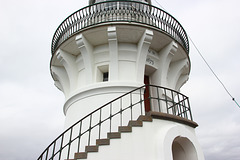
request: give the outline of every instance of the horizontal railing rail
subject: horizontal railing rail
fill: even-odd
[[[141,115],[146,115],[144,107],[146,105],[150,105],[152,111],[157,112],[161,112],[188,119],[188,120],[192,120],[191,109],[190,109],[188,97],[176,91],[167,88],[151,85],[143,86],[135,89],[115,99],[99,108],[87,115],[67,129],[50,144],[39,157],[38,160],[53,160],[57,159],[59,160],[72,158],[73,154],[79,152],[83,152],[85,146],[95,145],[95,139],[104,139],[107,133],[116,132],[118,126],[124,126],[131,120],[135,120]],[[147,88],[149,91],[149,95],[143,96]]]
[[[133,22],[136,24],[142,24],[147,25],[153,27],[158,30],[165,33],[170,36],[182,45],[186,52],[189,53],[189,43],[187,35],[184,29],[178,21],[172,16],[168,13],[157,7],[147,4],[139,2],[131,1],[104,1],[106,2],[97,3],[83,8],[75,12],[66,18],[59,26],[55,32],[52,41],[52,54],[54,54],[58,47],[66,40],[82,30],[95,25],[111,22],[111,23],[118,22],[116,23],[125,22]]]

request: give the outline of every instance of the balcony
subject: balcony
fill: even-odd
[[[65,159],[69,160],[75,155],[75,159],[87,159],[87,152],[97,152],[100,145],[108,145],[111,138],[120,138],[122,132],[131,132],[133,127],[142,127],[143,120],[144,121],[152,122],[152,118],[176,122],[195,128],[198,125],[193,121],[188,98],[179,92],[167,88],[151,85],[145,85],[135,89],[115,99],[99,108],[87,115],[67,129],[48,146],[37,160],[48,160],[59,159],[57,160]],[[150,110],[146,111],[146,106],[150,105]],[[147,97],[146,92],[148,92]]]
[[[127,1],[107,1],[105,2],[97,3],[83,8],[75,12],[65,19],[59,26],[55,32],[54,36],[53,36],[51,49],[53,55],[61,44],[71,37],[82,31],[92,27],[96,27],[100,25],[113,24],[132,24],[151,28],[163,33],[169,36],[179,43],[188,54],[189,52],[189,43],[187,35],[184,29],[178,21],[172,16],[168,13],[154,6],[147,4],[139,2]]]

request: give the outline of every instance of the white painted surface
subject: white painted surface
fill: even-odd
[[[109,72],[109,82],[129,82],[138,84],[143,82],[144,75],[150,76],[151,84],[162,86],[179,91],[180,87],[187,81],[190,68],[190,63],[186,53],[184,55],[180,46],[175,42],[171,40],[166,41],[167,45],[157,45],[156,40],[161,39],[161,35],[148,29],[142,28],[138,28],[134,30],[129,25],[129,29],[125,26],[113,26],[109,27],[99,27],[102,28],[91,31],[89,30],[76,36],[74,40],[63,46],[58,50],[54,56],[51,66],[51,70],[57,87],[65,93],[66,100],[70,98],[78,91],[87,86],[93,85],[102,81],[102,76],[104,72]],[[72,49],[67,45],[76,46]],[[97,37],[92,36],[96,33]],[[78,47],[78,53],[75,51]],[[102,36],[102,41],[100,40]]]
[[[203,154],[199,144],[196,138],[195,133],[193,128],[180,124],[173,122],[162,120],[154,119],[153,122],[144,122],[142,127],[134,127],[131,133],[121,133],[121,139],[110,139],[110,145],[104,146],[100,146],[98,152],[94,153],[88,153],[88,159],[91,160],[150,160],[173,160],[172,153],[172,145],[175,138],[180,137],[187,138],[192,144],[195,147],[197,160],[204,160]],[[192,154],[187,152],[190,148],[182,143],[180,143],[183,150],[186,154]]]
[[[64,106],[64,111],[66,115],[65,124],[65,128],[67,128],[82,118],[103,105],[124,94],[128,92],[141,86],[142,84],[135,85],[131,83],[121,83],[123,84],[115,83],[107,83],[103,82],[90,87],[86,88],[69,99],[66,102]],[[124,107],[128,107],[130,102],[129,97],[125,102],[126,103],[121,105]],[[138,101],[139,101],[139,94],[133,95],[133,99],[134,101],[134,95]],[[120,107],[120,104],[119,106],[120,101],[118,99],[117,103],[119,104],[115,107]],[[108,109],[110,108],[108,107],[104,107]]]
[[[163,34],[150,29],[147,27],[136,27],[129,25],[116,25],[114,26],[108,26],[98,27],[82,32],[64,43],[58,50],[54,56],[51,65],[51,71],[57,87],[65,94],[66,100],[63,110],[66,116],[65,124],[65,128],[67,128],[93,111],[112,100],[144,84],[144,75],[150,76],[150,84],[166,87],[179,91],[180,87],[187,81],[190,70],[190,63],[187,55],[180,46],[170,38]],[[147,127],[141,128],[134,128],[134,131],[131,135],[126,133],[122,135],[122,140],[111,140],[111,146],[100,147],[100,153],[90,153],[90,160],[99,159],[108,160],[150,159],[172,160],[172,144],[175,138],[179,136],[186,137],[191,141],[196,148],[198,154],[199,160],[203,159],[201,149],[198,144],[193,129],[179,124],[155,119],[153,123],[145,123]],[[98,133],[96,129],[91,136],[91,145],[97,138]],[[116,131],[119,124],[119,119],[113,119],[113,127]],[[109,77],[107,82],[103,82],[103,73],[109,72]],[[134,110],[134,120],[140,115],[140,110]],[[190,150],[183,145],[176,150]],[[102,128],[102,133],[105,135],[109,127]],[[129,106],[129,100],[123,101],[123,106]],[[79,135],[78,130],[73,130],[73,135]],[[73,144],[70,149],[74,151],[77,145]],[[140,95],[134,95],[132,99],[137,99]],[[161,108],[162,112],[166,112],[165,108]],[[83,129],[87,129],[90,125],[86,125]],[[110,112],[107,111],[102,114],[106,115]],[[95,117],[94,121],[98,121],[98,117]],[[113,105],[117,108],[120,105]],[[84,146],[88,143],[82,143]]]

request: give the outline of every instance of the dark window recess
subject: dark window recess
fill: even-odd
[[[104,72],[106,73],[103,73],[103,81],[108,81],[108,77],[109,73],[108,72]]]

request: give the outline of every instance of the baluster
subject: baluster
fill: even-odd
[[[59,156],[59,160],[61,160],[62,149],[64,137],[64,134],[62,134],[61,144],[60,145]]]
[[[42,160],[42,156],[44,155],[42,155],[36,160]]]
[[[149,89],[155,87],[148,84],[147,86],[148,86],[149,95],[148,99],[149,99],[150,106],[150,110],[154,109],[153,108],[152,103],[152,99],[153,97],[151,95],[151,90],[153,89]]]
[[[184,118],[187,118],[188,120],[187,108],[186,107],[185,100],[186,100],[184,96],[182,95],[184,100],[183,101],[183,108],[184,114]]]
[[[112,102],[110,105],[110,134],[112,130]]]
[[[188,110],[189,110],[190,118],[192,119],[189,119],[193,121],[193,119],[191,111],[189,99],[187,97]]]
[[[182,111],[180,102],[181,102],[179,95],[179,93],[177,93],[178,101],[178,116],[182,117]]]
[[[156,87],[157,91],[158,105],[159,112],[161,112],[161,104],[160,100],[159,91],[160,88]]]
[[[139,89],[140,91],[140,95],[139,93],[140,99],[140,105],[141,115],[143,115],[143,108],[142,101],[143,103],[142,96],[142,90],[145,86],[144,86]]]
[[[80,152],[81,139],[82,133],[81,135],[82,126],[82,122],[81,120],[79,126],[79,130],[78,143],[77,152]]]
[[[131,120],[133,120],[133,113],[132,108],[133,110],[132,99],[132,91],[130,94],[130,110],[131,116]]]
[[[166,105],[166,110],[169,115],[168,105],[168,102],[167,97],[166,88],[164,88],[164,93]]]
[[[48,156],[49,148],[47,148],[45,159],[47,160],[48,158]]]
[[[100,109],[99,122],[99,140],[101,137],[101,122],[102,124],[101,120],[102,112],[102,108]]]
[[[121,123],[123,123],[122,114],[123,110],[122,109],[122,96],[120,99],[120,126],[124,125]]]
[[[52,158],[51,156],[52,160],[54,157],[56,144],[56,141],[54,141],[53,149],[52,154]]]
[[[70,131],[70,135],[69,139],[68,148],[67,159],[69,159],[69,158],[71,147],[72,139],[71,141],[72,137],[72,133],[73,127],[71,127]]]
[[[88,142],[88,146],[90,146],[91,138],[91,129],[92,117],[92,113],[90,116],[89,129],[88,133],[89,132]]]
[[[176,108],[175,110],[176,105],[174,100],[174,96],[173,91],[171,91],[172,101],[172,111],[173,115],[176,115]]]

